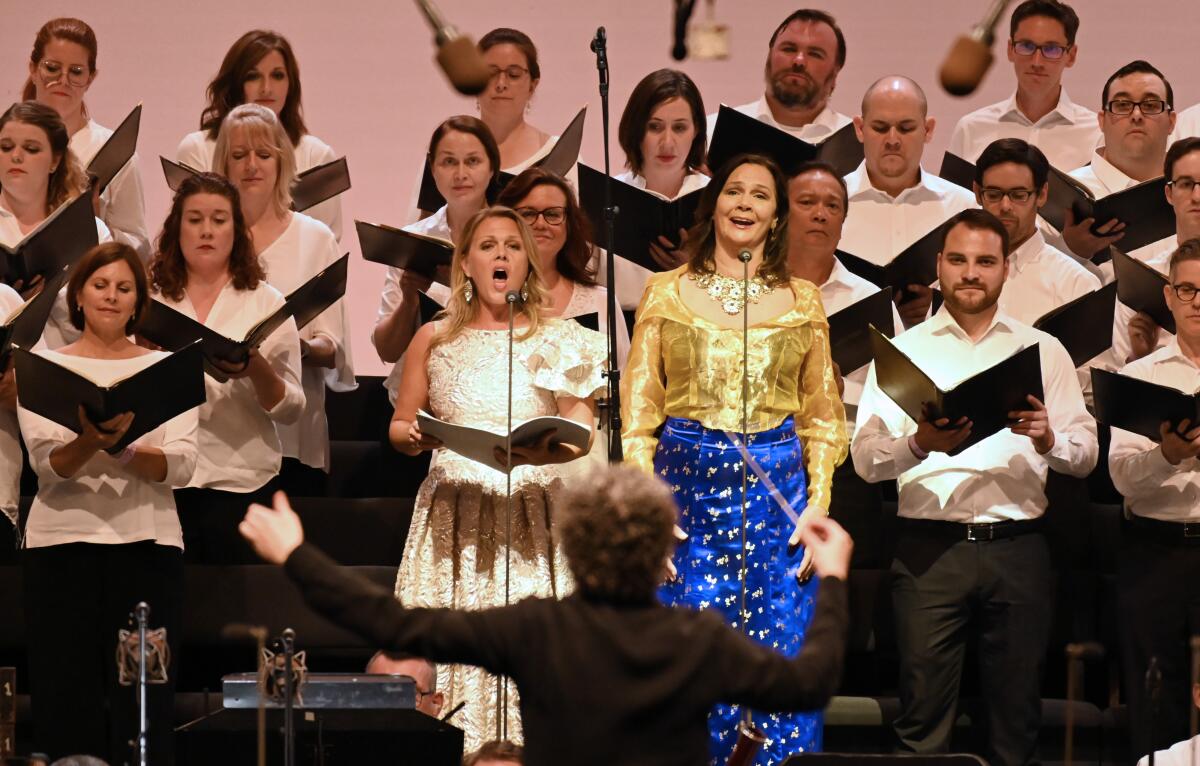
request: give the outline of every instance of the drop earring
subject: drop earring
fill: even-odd
[[[473,282],[468,278],[463,291],[463,296],[466,303],[470,304],[473,299],[474,295]]]
[[[523,303],[529,300],[529,293],[527,288],[525,284],[523,284],[520,291],[520,297]]]

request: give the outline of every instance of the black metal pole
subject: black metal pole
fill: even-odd
[[[293,665],[295,650],[295,633],[290,627],[282,632],[282,639],[284,651],[284,762],[285,766],[295,766],[294,696],[295,692],[293,669]]]

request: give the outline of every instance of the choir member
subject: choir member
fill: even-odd
[[[188,134],[181,140],[176,153],[178,161],[200,171],[220,170],[213,165],[214,150],[222,122],[233,108],[244,103],[256,103],[271,109],[282,123],[294,152],[295,167],[297,174],[338,158],[331,147],[309,132],[303,116],[301,84],[298,61],[288,40],[276,32],[265,30],[251,30],[240,37],[227,52],[216,75],[207,88],[208,103],[201,115],[200,130]],[[341,197],[335,197],[310,208],[307,214],[327,225],[339,240],[342,233]]]
[[[1176,125],[1171,137],[1174,140],[1192,137],[1200,137],[1200,104],[1196,104],[1178,113]]]
[[[206,402],[199,410],[198,461],[190,482],[176,493],[189,559],[206,563],[238,563],[250,559],[250,552],[233,530],[249,502],[268,499],[276,486],[283,450],[277,426],[295,424],[304,411],[299,338],[293,319],[289,319],[240,365],[220,363],[221,371],[229,378],[223,383],[206,374]],[[238,339],[284,302],[282,294],[266,282],[266,275],[256,256],[236,187],[223,177],[206,173],[186,179],[176,194],[159,238],[150,273],[156,299],[228,338]]]
[[[29,77],[25,85],[22,98],[46,105],[58,112],[70,136],[69,147],[79,163],[85,168],[112,134],[112,129],[102,126],[90,117],[84,98],[97,76],[97,41],[94,31],[82,20],[71,18],[56,18],[46,23],[37,33],[30,58]],[[100,196],[97,206],[97,216],[105,222],[114,240],[131,245],[146,262],[151,254],[150,238],[146,224],[142,182],[136,155],[119,171]]]
[[[540,80],[541,73],[536,46],[526,34],[516,29],[496,28],[484,35],[477,44],[491,76],[487,89],[477,98],[480,117],[494,136],[500,152],[500,167],[506,172],[515,175],[545,155],[555,145],[557,138],[528,123],[526,117]]]
[[[409,347],[389,436],[394,447],[412,456],[441,445],[423,434],[417,422],[418,409],[457,424],[507,433],[509,369],[509,290],[523,296],[515,306],[512,367],[512,424],[543,415],[558,415],[592,428],[605,358],[603,337],[573,321],[546,318],[546,292],[534,237],[522,218],[510,209],[497,207],[482,210],[468,221],[457,244],[451,269],[452,293],[443,316],[419,328]],[[488,608],[534,596],[554,598],[565,596],[573,587],[558,541],[557,526],[565,480],[581,471],[569,464],[587,451],[553,440],[553,431],[530,447],[513,447],[511,510],[506,495],[506,474],[453,451],[441,449],[419,491],[396,586],[396,597],[409,606]],[[516,693],[502,714],[496,707],[498,679],[480,669],[445,663],[438,668],[438,684],[449,707],[467,703],[455,722],[464,729],[468,751],[494,736],[502,715],[514,740],[521,739]]]
[[[295,174],[291,145],[281,123],[271,110],[257,104],[243,104],[231,110],[224,120],[215,147],[214,164],[236,187],[252,243],[269,285],[286,295],[340,258],[336,237],[323,222],[290,210],[290,190]],[[349,326],[344,302],[340,300],[300,330],[301,379],[305,397],[305,409],[297,423],[277,425],[284,456],[281,481],[294,492],[310,495],[324,495],[325,476],[330,466],[330,444],[325,409],[325,387],[338,391],[352,390],[356,384],[352,365]]]
[[[1022,139],[1041,150],[1051,165],[1066,172],[1087,165],[1100,140],[1100,132],[1093,110],[1072,102],[1062,84],[1064,71],[1074,66],[1079,50],[1076,39],[1081,20],[1072,7],[1058,0],[1023,0],[1011,14],[1007,56],[1014,69],[1017,85],[1015,93],[1007,100],[981,108],[962,117],[951,135],[948,152],[973,163],[989,144],[1000,138]]]
[[[651,277],[638,311],[622,395],[625,459],[671,483],[680,510],[680,525],[688,537],[674,555],[678,575],[662,589],[663,604],[715,609],[724,620],[789,657],[799,651],[812,620],[816,583],[810,579],[811,551],[789,561],[787,547],[797,545],[806,522],[828,514],[833,470],[844,459],[847,442],[843,409],[830,357],[828,325],[816,286],[787,276],[787,184],[776,164],[763,156],[739,155],[720,168],[705,192],[688,238],[689,264]],[[770,739],[769,757],[781,761],[790,752],[820,750],[823,718],[819,710],[796,715],[756,714],[754,720]],[[719,763],[727,758],[737,737],[739,708],[720,704],[709,717],[712,749]],[[745,507],[748,556],[741,570],[742,460],[753,466]],[[747,375],[747,444],[742,444],[743,375]],[[738,617],[742,571],[745,576],[745,624]],[[748,269],[748,301],[743,302],[743,269]],[[749,323],[749,343],[743,348],[743,322]],[[748,265],[739,260],[741,250],[752,254]]]
[[[1015,424],[953,456],[949,454],[971,434],[972,422],[942,418],[914,422],[879,387],[872,364],[860,405],[851,452],[856,470],[869,482],[898,479],[900,532],[892,565],[892,598],[900,662],[899,693],[901,711],[892,725],[901,751],[928,754],[946,751],[955,719],[968,629],[979,633],[979,671],[988,737],[984,755],[990,764],[1025,764],[1034,760],[1041,709],[1040,683],[1051,615],[1052,574],[1049,550],[1038,523],[1046,508],[1045,482],[1049,469],[1082,478],[1095,466],[1098,451],[1096,425],[1088,414],[1071,359],[1057,339],[1009,317],[998,305],[1008,264],[1007,230],[987,211],[966,210],[956,214],[944,228],[937,273],[945,303],[931,319],[897,337],[894,344],[939,385],[945,388],[993,365],[1022,348],[1038,346],[1045,403],[1030,395],[1028,409],[1007,414]]]
[[[171,488],[187,484],[197,463],[197,410],[186,411],[132,442],[116,455],[105,451],[119,443],[138,414],[129,411],[104,422],[93,422],[82,404],[79,408],[80,434],[21,407],[18,411],[21,429],[39,483],[26,528],[23,577],[36,746],[55,756],[84,753],[122,763],[138,730],[137,702],[132,686],[119,686],[113,667],[118,629],[127,628],[131,611],[142,600],[151,606],[150,628],[165,627],[173,657],[179,648],[183,589],[182,533]],[[150,301],[144,266],[132,246],[108,242],[89,250],[75,267],[66,290],[71,322],[82,332],[78,340],[59,349],[37,352],[47,359],[101,385],[112,384],[164,358],[166,352],[145,350],[129,340]],[[148,714],[152,733],[149,753],[154,762],[171,763],[175,667],[167,667],[167,683],[148,686]]]

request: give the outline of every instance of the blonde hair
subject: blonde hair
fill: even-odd
[[[478,211],[466,224],[460,242],[456,245],[451,266],[451,296],[444,311],[438,315],[443,321],[431,340],[430,348],[452,341],[461,335],[466,326],[478,316],[480,301],[478,296],[468,303],[465,296],[469,280],[462,267],[473,244],[477,230],[484,221],[494,218],[503,218],[511,221],[517,226],[528,265],[526,281],[520,289],[525,293],[525,299],[517,304],[516,313],[527,318],[528,326],[524,333],[516,336],[523,341],[537,332],[546,295],[537,253],[537,247],[531,231],[523,219],[512,208],[493,206]]]
[[[233,130],[239,127],[244,128],[247,141],[253,146],[262,145],[267,147],[277,161],[277,176],[275,184],[273,201],[276,214],[285,215],[291,206],[291,188],[296,176],[294,149],[281,123],[271,110],[258,104],[250,103],[240,105],[231,110],[221,123],[214,151],[213,171],[227,176],[227,166],[231,157],[231,138]]]

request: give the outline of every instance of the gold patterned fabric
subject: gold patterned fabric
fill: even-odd
[[[506,485],[503,473],[452,452],[439,450],[419,491],[396,585],[396,596],[405,606],[481,609],[505,604]],[[574,589],[558,540],[558,504],[565,479],[587,467],[584,458],[563,465],[518,467],[512,473],[511,546],[508,598],[511,603],[531,596],[562,597]],[[604,337],[570,320],[549,320],[530,339],[514,341],[513,388],[513,423],[558,412],[557,396],[589,398],[603,387]],[[466,330],[459,338],[432,349],[428,363],[430,411],[439,418],[500,433],[505,432],[508,364],[507,330]],[[438,665],[437,686],[446,696],[445,710],[466,702],[453,721],[465,731],[465,747],[469,752],[497,736],[497,678],[473,666]],[[522,735],[516,688],[508,683],[508,738],[520,743]]]
[[[658,440],[655,433],[668,416],[693,420],[708,428],[741,432],[742,330],[719,326],[693,313],[680,298],[679,281],[686,271],[686,266],[651,277],[638,310],[629,359],[622,383],[623,446],[626,460],[651,473]],[[809,480],[808,506],[828,510],[833,470],[846,456],[848,445],[844,409],[838,393],[830,355],[829,332],[818,289],[807,281],[792,278],[789,285],[796,299],[789,312],[749,327],[748,360],[749,377],[748,432],[757,433],[778,427],[788,415],[795,415],[796,431],[802,443]]]

